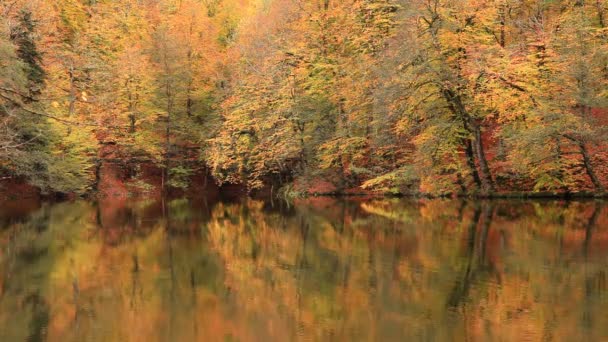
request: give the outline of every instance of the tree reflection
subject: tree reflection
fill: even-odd
[[[608,245],[608,212],[603,202],[546,202],[426,200],[340,200],[320,198],[300,201],[292,206],[243,198],[228,202],[173,200],[159,202],[67,203],[43,207],[17,219],[3,218],[0,233],[2,289],[0,300],[0,339],[82,341],[93,337],[103,340],[203,340],[210,335],[215,339],[254,340],[368,340],[430,339],[435,340],[549,339],[553,338],[599,340],[608,338],[608,317],[604,315]]]

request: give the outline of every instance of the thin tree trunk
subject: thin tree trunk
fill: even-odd
[[[99,185],[101,181],[101,171],[103,163],[103,160],[101,159],[97,159],[95,162],[95,182],[93,186],[94,191],[99,191]]]
[[[69,95],[69,101],[68,116],[71,120],[75,112],[75,107],[77,96],[77,91],[75,83],[74,70],[74,69],[73,65],[70,65],[68,73],[69,77],[70,84]],[[72,130],[71,126],[67,126],[67,133],[68,137],[70,135]]]
[[[131,133],[135,133],[136,131],[136,116],[133,114],[129,114],[130,125],[129,132]]]
[[[499,14],[500,31],[498,39],[499,44],[503,49],[506,45],[506,25],[507,7],[505,3],[504,2],[500,5]]]
[[[343,136],[349,139],[350,135],[348,124],[348,121],[345,108],[344,107],[344,99],[342,98],[339,105],[339,112],[340,118],[339,116],[338,136]],[[349,158],[341,153],[340,152],[339,160],[340,160],[339,164],[340,168],[341,180],[340,191],[344,191],[346,189],[348,181],[347,180],[345,167],[348,165],[345,165],[344,161],[350,162]]]
[[[460,172],[457,172],[456,177],[457,175],[457,184],[460,186],[461,192],[463,195],[467,193],[467,190],[465,185],[464,180]]]
[[[193,115],[193,109],[192,111],[193,105],[193,101],[191,97],[191,94],[190,87],[189,85],[187,92],[186,108],[187,116],[190,117]]]
[[[165,166],[163,171],[162,182],[162,189],[164,190],[166,182],[166,179],[168,179],[168,171],[170,168],[169,162],[170,160],[170,154],[171,144],[170,140],[171,128],[171,116],[173,108],[173,101],[171,89],[169,82],[166,83],[167,109],[167,120],[165,136]]]
[[[601,28],[605,28],[606,26],[606,20],[604,14],[604,8],[602,4],[602,0],[596,0],[596,7],[598,15],[598,20]]]
[[[68,73],[69,73],[70,86],[69,95],[69,102],[68,117],[72,117],[75,111],[75,104],[77,96],[77,90],[75,84],[74,69],[71,65]]]

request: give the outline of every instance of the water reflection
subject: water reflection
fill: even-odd
[[[244,199],[231,201],[181,200],[88,203],[84,201],[51,205],[0,204],[0,341],[188,341],[227,340],[231,341],[302,340],[608,340],[607,290],[608,250],[608,206],[602,202],[519,202],[513,201],[473,202],[446,200],[339,200],[319,198],[291,204]]]

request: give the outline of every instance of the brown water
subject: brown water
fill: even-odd
[[[229,202],[217,202],[178,200],[155,202],[78,202],[28,207],[26,203],[0,204],[0,341],[285,341],[300,340],[323,341],[460,341],[521,340],[608,341],[608,205],[601,202],[561,202],[501,201],[477,203],[447,200],[389,200],[343,201],[321,198],[288,205],[245,199]]]

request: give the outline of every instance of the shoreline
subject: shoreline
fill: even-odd
[[[356,192],[301,193],[296,196],[287,196],[276,194],[272,195],[265,193],[249,194],[245,192],[223,191],[216,193],[198,193],[189,188],[189,191],[181,193],[170,193],[165,195],[158,193],[152,194],[138,193],[116,196],[96,194],[87,194],[80,196],[72,194],[54,194],[40,195],[25,194],[21,196],[14,193],[0,192],[0,203],[30,200],[34,200],[42,202],[65,202],[79,199],[91,201],[108,200],[132,200],[156,198],[198,198],[212,196],[231,198],[240,197],[244,198],[265,199],[272,197],[275,199],[294,200],[300,199],[321,198],[347,199],[352,198],[381,199],[426,199],[430,200],[437,199],[488,200],[602,200],[608,200],[608,192],[601,193],[589,192],[572,192],[568,193],[554,192],[506,192],[486,194],[453,194],[437,195],[421,193],[390,193]]]
[[[401,193],[395,194],[391,193],[339,192],[331,192],[329,193],[308,193],[294,198],[329,197],[341,198],[356,197],[387,198],[405,198],[428,199],[476,199],[481,200],[504,199],[560,199],[565,200],[588,199],[608,199],[608,192],[599,193],[591,192],[572,192],[568,193],[550,192],[505,192],[486,194],[453,194],[437,195],[422,193],[417,194],[409,193]]]

